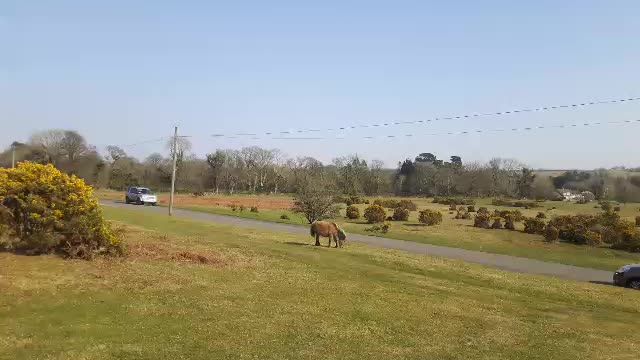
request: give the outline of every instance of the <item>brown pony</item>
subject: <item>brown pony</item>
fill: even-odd
[[[315,237],[316,241],[314,246],[320,246],[319,236],[320,236],[329,238],[329,242],[328,247],[332,246],[331,245],[331,240],[333,239],[335,243],[335,247],[338,248],[338,247],[342,248],[345,240],[346,242],[346,233],[334,223],[330,222],[320,221],[316,221],[311,224],[310,231],[310,235]]]

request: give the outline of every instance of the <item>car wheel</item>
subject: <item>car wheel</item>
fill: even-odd
[[[636,278],[628,281],[627,286],[628,287],[633,289],[640,290],[640,278]]]
[[[137,200],[137,204],[142,205],[144,205],[144,202],[140,199],[142,198],[138,198]]]
[[[129,204],[130,202],[128,198],[129,197],[125,197],[125,204]]]

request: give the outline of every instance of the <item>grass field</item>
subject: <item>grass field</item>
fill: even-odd
[[[443,213],[443,225],[428,227],[422,226],[417,222],[418,212],[412,212],[408,222],[392,222],[392,227],[389,233],[375,235],[411,241],[529,258],[558,263],[608,270],[614,270],[625,264],[640,263],[640,254],[634,254],[622,251],[612,250],[605,246],[596,248],[565,243],[550,244],[543,241],[543,236],[527,234],[520,231],[492,230],[474,228],[472,220],[453,220],[454,214],[449,214],[448,206],[432,203],[431,199],[411,199],[418,205],[419,210],[429,208]],[[293,202],[290,197],[276,196],[277,201],[269,200],[270,196],[221,196],[204,200],[200,200],[190,195],[180,195],[180,208],[217,214],[299,225],[307,225],[305,219],[287,209],[260,208],[258,213],[251,213],[248,208],[244,211],[232,211],[229,207],[212,205],[202,205],[202,203],[240,203],[248,205],[260,202],[269,204]],[[582,213],[595,214],[601,211],[593,206],[597,204],[579,204],[564,202],[545,202],[540,209],[520,210],[527,216],[535,216],[540,210],[548,216]],[[366,229],[372,227],[363,220],[351,221],[343,218],[333,220],[342,224],[348,232],[371,235]],[[639,212],[640,204],[622,204],[620,213],[622,217],[632,220]],[[478,199],[476,207],[485,206],[491,211],[495,209],[511,209],[506,207],[497,207],[490,205],[491,199]],[[283,220],[279,217],[286,213],[290,220]],[[358,205],[362,214],[367,205]],[[522,230],[522,224],[516,224],[519,230]],[[166,195],[161,195],[162,200]]]
[[[374,249],[351,243],[341,250],[305,246],[312,239],[285,234],[244,230],[128,210],[105,208],[106,217],[126,225],[126,236],[131,252],[130,258],[118,260],[70,261],[53,256],[29,257],[0,253],[0,359],[10,359],[336,359],[637,359],[640,319],[640,292],[612,287],[503,272],[461,262]]]

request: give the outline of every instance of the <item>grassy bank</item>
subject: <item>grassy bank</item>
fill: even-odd
[[[526,234],[520,231],[493,230],[474,228],[471,220],[459,220],[453,219],[447,208],[437,204],[420,205],[421,209],[430,208],[444,212],[443,224],[429,227],[420,225],[417,220],[417,212],[413,212],[408,222],[392,222],[391,230],[385,234],[380,233],[374,234],[366,230],[372,226],[363,220],[350,221],[343,218],[334,220],[342,225],[348,232],[366,235],[373,235],[416,242],[529,258],[545,261],[612,271],[626,264],[640,263],[640,255],[618,250],[613,250],[605,246],[601,247],[580,246],[567,243],[546,243],[541,235]],[[226,208],[190,205],[192,206],[178,206],[183,209],[244,218],[297,225],[307,225],[307,221],[298,215],[286,210],[262,210],[258,213],[253,213],[247,210],[240,212]],[[523,210],[527,215],[534,216],[538,210]],[[288,220],[280,219],[281,214],[287,214]],[[517,224],[519,230],[522,230],[522,224]],[[487,206],[492,210],[497,207]]]
[[[177,359],[245,358],[408,359],[614,359],[636,358],[640,335],[632,330],[640,325],[640,292],[605,286],[577,283],[542,277],[508,273],[454,261],[383,251],[353,244],[341,250],[304,246],[311,241],[294,235],[244,230],[128,210],[105,208],[106,216],[125,225],[132,255],[126,260],[68,261],[52,256],[30,257],[0,254],[0,358],[15,359]]]

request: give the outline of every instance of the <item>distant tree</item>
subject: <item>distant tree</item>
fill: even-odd
[[[415,159],[416,162],[422,162],[433,163],[437,161],[437,159],[435,155],[431,153],[420,153]]]
[[[219,190],[225,166],[227,162],[227,157],[225,152],[221,150],[216,150],[215,153],[211,153],[206,155],[206,161],[210,169],[211,174],[212,184],[214,188],[216,193],[219,193]]]
[[[451,156],[450,161],[451,165],[456,168],[461,168],[463,164],[462,163],[462,158],[459,156]]]
[[[304,184],[300,187],[295,196],[294,204],[292,210],[303,215],[311,225],[314,221],[337,217],[339,213],[339,208],[333,201],[335,192],[332,188],[331,184],[325,182],[321,180],[315,180]]]
[[[110,160],[112,165],[120,159],[128,157],[127,156],[126,152],[121,148],[117,146],[112,145],[108,145],[106,148],[107,154],[107,160]]]
[[[534,179],[536,177],[531,169],[526,168],[522,168],[519,176],[517,180],[517,189],[519,197],[531,197],[532,193]]]

